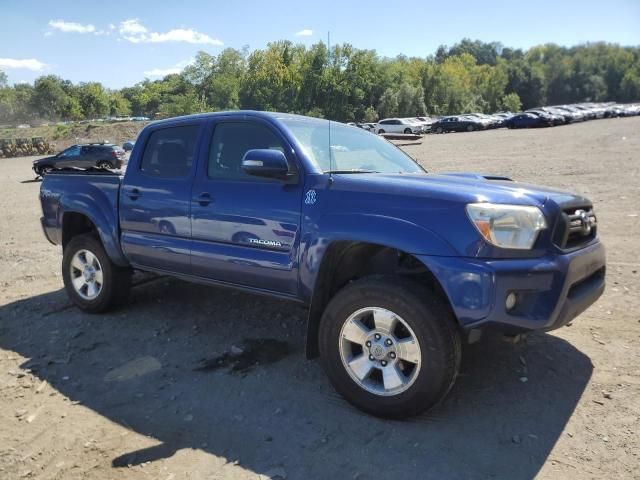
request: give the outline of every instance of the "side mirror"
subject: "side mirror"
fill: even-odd
[[[241,167],[244,172],[251,175],[270,178],[287,179],[289,170],[289,167],[284,153],[278,150],[266,149],[253,149],[246,152],[242,160]]]

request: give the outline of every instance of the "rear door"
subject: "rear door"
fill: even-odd
[[[55,168],[59,168],[74,167],[78,166],[79,160],[81,157],[82,147],[78,145],[73,146],[68,148],[61,153],[57,158],[55,164]]]
[[[190,211],[191,189],[196,166],[201,127],[199,123],[183,123],[159,127],[149,132],[143,140],[145,147],[126,174],[120,197],[121,244],[124,251],[133,264],[175,273],[190,274],[190,252],[191,238]]]
[[[295,294],[297,290],[297,252],[299,241],[302,183],[291,147],[274,127],[262,119],[239,116],[221,118],[212,120],[204,143],[208,146],[204,150],[192,191],[191,215],[192,219],[192,270],[195,275],[223,282],[253,287],[285,294]],[[280,149],[285,153],[295,180],[285,181],[248,175],[241,170],[241,160],[249,149]]]

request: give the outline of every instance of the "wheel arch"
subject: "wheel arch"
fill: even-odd
[[[123,254],[119,245],[118,238],[114,237],[106,219],[90,215],[83,211],[66,209],[61,213],[60,224],[61,237],[60,239],[63,250],[72,238],[81,234],[90,233],[94,234],[101,242],[107,254],[114,264],[121,266],[128,266],[128,263]]]
[[[450,307],[448,298],[437,278],[416,256],[399,249],[385,245],[361,241],[343,240],[337,240],[328,244],[320,265],[315,281],[308,312],[306,332],[306,352],[307,358],[315,358],[319,355],[318,338],[319,327],[323,312],[331,299],[339,290],[352,281],[371,275],[399,275],[409,278],[429,287],[435,294],[441,296],[446,303]]]

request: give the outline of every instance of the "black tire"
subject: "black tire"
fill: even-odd
[[[111,163],[106,161],[102,161],[97,164],[97,168],[113,169],[114,168],[111,164]]]
[[[66,291],[71,301],[82,310],[89,313],[101,313],[114,308],[124,303],[127,299],[130,291],[132,271],[128,268],[119,267],[112,263],[99,239],[93,234],[82,234],[71,239],[64,249],[62,264],[62,275]],[[75,253],[81,250],[87,250],[96,256],[101,266],[103,281],[100,291],[95,299],[87,300],[78,293],[72,283],[71,274],[71,262]]]
[[[466,129],[468,133],[469,132],[472,132],[476,130],[475,126],[473,125],[468,125]]]
[[[385,132],[385,130],[381,129],[379,129],[378,132],[378,134],[384,134]]]
[[[391,418],[402,418],[418,414],[431,408],[443,399],[452,387],[458,374],[461,357],[461,342],[454,318],[446,302],[435,293],[415,282],[398,276],[376,276],[361,278],[346,286],[332,298],[322,316],[319,333],[319,349],[323,367],[334,388],[348,401],[358,408],[372,415]],[[375,307],[387,309],[399,316],[411,327],[420,346],[421,353],[420,368],[414,381],[407,389],[396,394],[384,396],[372,393],[362,387],[351,377],[343,363],[340,353],[340,335],[343,324],[355,311],[367,307]]]
[[[404,133],[405,134],[409,134],[413,133],[411,129],[409,128],[405,128]]]
[[[444,131],[443,127],[439,126],[435,129],[436,133],[440,134],[444,133]]]

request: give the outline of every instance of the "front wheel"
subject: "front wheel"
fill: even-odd
[[[405,134],[411,134],[413,133],[411,129],[409,128],[405,128],[404,133]]]
[[[103,169],[111,169],[113,168],[111,164],[108,162],[101,162],[97,164],[97,167]]]
[[[382,417],[399,418],[415,415],[429,409],[444,398],[452,386],[458,373],[461,355],[460,337],[455,327],[453,316],[446,304],[437,294],[410,280],[399,277],[371,276],[351,283],[336,294],[325,310],[320,324],[319,343],[322,364],[334,388],[348,401],[365,412]]]
[[[438,126],[436,129],[436,133],[440,134],[444,133],[444,131],[443,127]]]
[[[62,265],[62,275],[67,294],[74,304],[84,311],[91,313],[100,313],[113,308],[124,302],[128,296],[131,282],[131,270],[127,268],[121,268],[112,263],[99,240],[93,234],[84,234],[72,238],[64,249]]]
[[[378,134],[384,134],[385,132],[385,130],[381,129],[379,131],[378,129]]]

